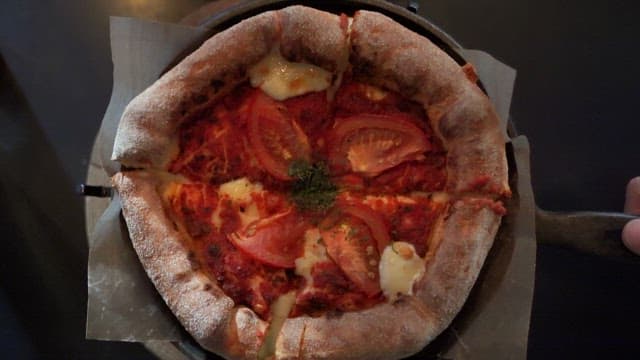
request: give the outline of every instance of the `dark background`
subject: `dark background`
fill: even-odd
[[[0,5],[0,234],[0,346],[3,358],[94,358],[98,359],[150,357],[139,344],[84,341],[87,249],[82,198],[74,194],[75,187],[85,179],[92,144],[111,93],[112,77],[109,43],[109,15],[122,15],[176,22],[206,1],[130,0],[82,0],[66,1],[4,0]],[[637,64],[640,26],[636,1],[420,0],[420,13],[448,32],[465,47],[484,50],[519,70],[511,113],[519,131],[529,137],[532,149],[533,186],[538,206],[550,210],[622,210],[625,183],[640,172],[638,104],[640,100],[640,68]],[[536,281],[529,345],[529,359],[564,358],[604,359],[640,358],[640,267],[547,246],[538,247]]]

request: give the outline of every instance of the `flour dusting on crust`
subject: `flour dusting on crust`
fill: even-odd
[[[191,253],[182,234],[175,229],[171,221],[166,215],[162,202],[157,190],[160,185],[159,176],[151,172],[136,171],[125,173],[118,173],[113,178],[113,183],[122,198],[123,214],[126,220],[133,245],[148,275],[167,304],[186,329],[201,343],[209,345],[213,351],[220,349],[215,336],[228,320],[235,303],[195,265],[189,255]]]

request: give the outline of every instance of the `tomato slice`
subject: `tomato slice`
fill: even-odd
[[[308,139],[293,117],[289,114],[284,106],[272,99],[258,89],[250,106],[250,113],[248,121],[248,136],[256,157],[263,168],[276,178],[283,180],[290,180],[288,173],[288,167],[293,160],[310,160],[311,151]]]
[[[423,130],[408,119],[409,115],[397,114],[376,115],[372,114],[361,114],[342,119],[338,119],[329,136],[330,145],[329,158],[329,164],[334,171],[341,173],[352,171],[371,177],[406,161],[423,159],[425,151],[431,150],[431,146]]]
[[[371,231],[372,235],[376,242],[378,251],[381,254],[385,247],[391,243],[391,238],[389,232],[389,228],[381,215],[372,209],[365,205],[353,203],[355,204],[350,204],[340,205],[339,209],[343,212],[356,217],[365,222]]]
[[[391,192],[404,193],[409,189],[416,191],[432,192],[443,190],[446,182],[447,174],[445,164],[446,159],[444,154],[437,154],[422,162],[406,162],[395,167],[387,170],[375,177],[370,183],[372,192]]]
[[[359,289],[369,296],[374,296],[380,292],[379,276],[378,269],[379,255],[375,241],[368,226],[360,219],[340,212],[336,212],[323,221],[320,225],[320,232],[323,240],[326,245],[328,255],[332,258],[345,274],[355,285]]]
[[[365,189],[366,184],[362,176],[357,174],[351,173],[350,173],[332,178],[333,182],[340,188],[344,190],[353,190],[357,191]]]
[[[248,225],[243,229],[228,235],[229,240],[239,249],[256,260],[269,265],[282,268],[295,268],[295,259],[302,255],[303,247],[303,236],[308,227],[307,223],[293,210],[289,210],[269,217],[257,220]]]
[[[372,297],[380,291],[378,269],[378,265],[380,255],[386,246],[391,243],[388,227],[381,215],[364,204],[340,202],[320,225],[321,234],[327,247],[328,254],[338,265],[349,279],[360,289]]]

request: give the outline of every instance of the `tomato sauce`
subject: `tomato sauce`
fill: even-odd
[[[445,149],[431,130],[423,107],[392,92],[380,92],[368,86],[352,81],[347,77],[333,100],[329,101],[326,92],[311,93],[279,102],[265,98],[261,92],[245,84],[215,103],[208,104],[185,120],[179,127],[179,153],[169,166],[169,171],[186,177],[194,183],[180,185],[179,190],[168,195],[169,208],[181,229],[194,240],[189,245],[210,276],[235,303],[248,306],[264,319],[268,319],[270,306],[279,296],[293,290],[299,291],[291,317],[305,314],[316,316],[331,311],[343,312],[366,309],[385,300],[378,287],[365,286],[346,270],[354,264],[331,259],[315,264],[311,270],[312,283],[294,273],[293,267],[272,265],[289,263],[282,262],[267,263],[241,247],[231,235],[241,233],[251,240],[253,229],[243,227],[240,207],[217,193],[221,184],[243,177],[262,185],[265,191],[260,195],[252,195],[261,215],[282,221],[287,218],[277,216],[293,206],[289,195],[293,180],[286,170],[293,160],[300,159],[314,163],[329,164],[331,180],[342,194],[349,193],[359,200],[358,204],[337,205],[350,207],[356,223],[369,228],[375,241],[356,251],[374,251],[373,259],[367,258],[367,265],[380,256],[376,242],[405,241],[413,244],[420,256],[426,254],[431,228],[444,209],[444,205],[435,204],[424,197],[413,198],[413,203],[392,206],[368,203],[364,200],[367,193],[392,198],[398,194],[442,191],[447,181]],[[382,146],[385,141],[412,141],[399,159],[369,171],[360,170],[354,159],[355,154],[366,160],[366,139],[378,137],[379,142],[370,146]],[[374,115],[377,122],[392,121],[406,125],[392,125],[393,134],[386,136],[384,126],[370,131],[366,137],[358,138],[353,132],[348,136],[336,135],[336,121],[353,121],[361,114]],[[330,210],[317,211],[297,210],[298,222],[312,228],[321,222]],[[340,173],[330,166],[335,156],[344,156]],[[367,270],[378,281],[376,264]],[[362,147],[354,150],[348,142],[359,141]],[[390,158],[401,156],[381,149]],[[267,224],[262,227],[272,232],[274,227]],[[343,152],[334,152],[336,146],[344,148]],[[218,226],[211,220],[217,216]],[[369,210],[380,214],[367,215]],[[345,245],[338,242],[339,251]],[[366,128],[366,122],[357,126]]]
[[[247,138],[247,121],[249,104],[256,91],[246,85],[203,110],[192,115],[182,123],[178,130],[179,134],[179,152],[176,158],[169,165],[169,172],[183,175],[193,181],[209,183],[218,185],[245,176],[254,181],[269,185],[274,188],[282,188],[281,182],[271,176],[259,164]]]
[[[182,184],[177,192],[169,196],[170,212],[184,224],[185,230],[194,241],[190,247],[197,253],[197,258],[206,265],[211,276],[236,303],[251,307],[257,314],[266,319],[269,315],[269,308],[272,302],[279,296],[299,286],[300,278],[296,276],[290,271],[269,266],[259,263],[233,246],[226,236],[240,229],[240,221],[238,213],[228,200],[219,201],[215,187],[204,184]],[[216,209],[219,213],[221,228],[212,227],[211,219]]]
[[[333,311],[344,312],[358,310],[362,310],[373,306],[384,300],[381,295],[370,297],[360,290],[351,282],[347,278],[339,267],[335,263],[327,261],[316,264],[312,269],[313,286],[311,290],[300,293],[296,300],[296,305],[293,310],[291,316],[297,316],[307,314],[311,316],[319,316],[328,311]]]
[[[417,254],[422,257],[425,256],[429,246],[429,241],[431,234],[431,229],[444,210],[444,206],[424,199],[418,198],[415,204],[403,204],[396,212],[387,215],[391,226],[391,235],[394,241],[404,241],[413,244]]]

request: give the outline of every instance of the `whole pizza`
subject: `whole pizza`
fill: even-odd
[[[300,359],[305,358],[368,359],[401,358],[419,351],[449,325],[461,307],[477,277],[505,211],[501,199],[510,196],[503,136],[494,108],[477,85],[472,66],[458,64],[427,39],[376,12],[359,11],[350,17],[298,6],[258,14],[214,36],[134,99],[123,112],[112,156],[124,166],[114,177],[133,245],[152,282],[181,323],[204,348],[231,359]]]

